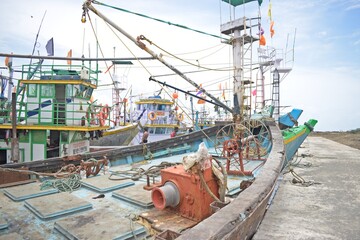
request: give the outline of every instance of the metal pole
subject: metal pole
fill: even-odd
[[[12,112],[11,110],[12,116],[12,131],[11,150],[11,159],[13,163],[17,163],[19,160],[19,143],[17,137],[17,131],[16,126],[17,122],[16,111],[16,92],[13,92],[12,95]]]
[[[39,56],[33,55],[35,56],[30,55],[18,54],[14,54],[0,53],[0,57],[5,57],[22,58],[26,58],[26,59],[30,58],[34,59],[61,60],[81,61],[122,61],[130,60],[128,61],[135,60],[152,60],[156,59],[152,57],[141,57],[137,58],[133,57],[123,58],[100,58],[94,57],[96,58],[75,57],[66,57],[46,56]]]
[[[123,101],[124,105],[124,127],[126,124],[126,101]]]
[[[192,123],[193,127],[195,127],[194,118],[194,111],[193,102],[193,98],[194,97],[190,96],[191,109],[192,119]]]
[[[149,81],[154,81],[160,84],[171,88],[178,91],[189,95],[198,99],[204,100],[206,102],[216,105],[220,107],[223,107],[222,103],[221,106],[218,102],[214,102],[201,97],[197,96],[196,95],[191,93],[178,88],[171,85],[164,83],[166,82],[161,82],[151,77],[150,76]]]

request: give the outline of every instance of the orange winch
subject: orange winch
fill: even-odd
[[[167,208],[180,213],[184,217],[197,221],[203,220],[212,214],[210,205],[214,200],[206,190],[202,183],[198,174],[193,172],[185,172],[183,165],[177,165],[161,170],[161,186],[153,188],[151,196],[152,196],[152,200],[155,207],[162,210]],[[210,166],[202,171],[205,181],[211,191],[215,196],[220,197],[218,192],[219,188],[215,178],[212,172],[211,163]]]

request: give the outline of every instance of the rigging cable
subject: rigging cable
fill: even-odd
[[[114,33],[123,44],[128,48],[114,31],[109,25],[111,25],[108,23],[103,19],[109,27]],[[188,113],[185,112],[181,106],[179,106],[180,108],[186,116],[190,119],[192,119],[191,118]],[[159,84],[162,89],[167,93],[170,98],[172,98],[172,97],[164,88],[161,84]],[[86,12],[90,20],[90,16],[88,10],[89,9],[84,8],[84,12]],[[203,130],[201,130],[209,140],[213,142],[212,139],[209,138]],[[147,72],[151,75],[150,73],[140,61],[138,60],[141,65],[145,68]],[[143,36],[138,37],[141,39],[143,39]],[[83,19],[81,20],[84,22],[87,20]],[[94,33],[97,39],[97,37],[95,31]],[[83,12],[83,16],[85,15]],[[131,51],[130,52],[134,55]],[[95,1],[93,2],[98,2],[96,1]],[[228,71],[227,69],[226,71]],[[92,24],[91,25],[92,27]]]
[[[97,42],[98,43],[99,43],[99,41],[98,37],[95,31],[92,21],[90,17],[90,15],[88,11],[86,11],[88,18],[90,22],[91,27],[92,29]],[[112,76],[111,75],[110,73],[109,75],[113,83],[114,87],[116,87],[115,81],[114,80]],[[104,56],[104,54],[100,45],[101,44],[98,44],[100,51],[103,58]],[[106,60],[105,62],[106,68],[109,68],[107,62],[106,64]]]
[[[177,24],[167,21],[156,18],[151,17],[144,14],[134,12],[121,8],[105,4],[95,0],[93,3],[96,4],[112,8],[118,10],[128,13],[129,13],[146,18],[154,20],[159,22],[178,27],[188,30],[203,34],[217,38],[227,41],[231,41],[229,39],[213,34],[207,33],[202,31],[187,27],[183,25],[179,24]]]
[[[228,71],[233,70],[233,68],[227,69],[213,69],[201,66],[199,64],[195,64],[180,58],[169,52],[165,50],[150,40],[144,36],[142,34],[142,38],[162,51],[163,51],[174,58],[184,62],[190,65],[195,66],[199,68],[201,68],[214,71]]]
[[[136,56],[130,49],[122,40],[114,30],[114,29],[110,27],[110,25],[106,22],[105,22],[106,24],[109,28],[119,40],[128,50],[137,60],[142,67],[147,71],[150,76],[152,76],[151,72],[146,68],[146,67]],[[159,85],[170,98],[172,98],[171,94],[165,89],[163,85],[159,84]],[[186,112],[182,106],[178,105],[179,107],[188,118],[191,119],[191,118]],[[185,106],[182,102],[179,103],[183,104]]]

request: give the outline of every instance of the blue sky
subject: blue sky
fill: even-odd
[[[281,84],[281,105],[296,108],[302,108],[304,112],[300,119],[300,124],[312,117],[320,121],[315,129],[322,131],[360,129],[360,23],[360,0],[330,1],[271,0],[275,34],[270,40],[268,29],[269,21],[267,15],[269,0],[264,0],[261,8],[262,21],[268,45],[273,45],[277,48],[285,48],[288,35],[291,46],[296,28],[295,49],[295,58],[293,69],[288,76]],[[46,14],[38,39],[35,54],[46,55],[45,45],[50,38],[54,38],[56,56],[66,56],[69,49],[73,49],[73,55],[78,57],[82,55],[95,57],[95,42],[89,21],[84,25],[80,22],[82,11],[82,1],[73,0],[55,1],[35,0],[31,1],[19,0],[10,1],[6,0],[0,2],[0,53],[31,54],[37,32],[45,10]],[[135,37],[143,34],[166,50],[192,62],[197,62],[208,67],[226,67],[231,59],[231,47],[221,44],[219,39],[192,32],[115,10],[95,5],[103,13]],[[188,0],[178,1],[161,0],[145,1],[136,0],[128,1],[103,0],[108,4],[214,34],[219,34],[219,25],[229,20],[229,7],[219,1],[211,0],[192,1]],[[144,62],[146,70],[136,63],[130,68],[118,69],[118,74],[127,79],[128,85],[133,87],[133,93],[138,92],[149,93],[159,89],[157,85],[148,82],[149,72],[153,75],[172,73],[160,64],[154,61]],[[113,57],[115,45],[117,57],[144,56],[149,56],[144,52],[136,48],[133,44],[121,36],[117,37],[111,31],[101,20],[97,19],[96,23],[101,46],[105,57]],[[204,73],[190,74],[189,77],[199,84],[208,85],[215,95],[221,95],[216,91],[218,82],[231,77],[228,73]],[[188,90],[193,90],[191,86],[178,77],[172,76],[160,80]],[[240,17],[244,11],[247,17],[257,16],[257,6],[254,2],[247,5],[245,9],[241,7],[236,12],[236,16]],[[111,103],[111,89],[102,88],[94,94],[100,101]],[[168,56],[164,57],[183,71],[195,70]],[[112,81],[105,74],[102,78],[102,85]],[[20,65],[25,61],[17,58],[13,64]],[[148,46],[157,53],[163,52],[153,46]],[[131,52],[124,47],[118,38],[122,39]],[[3,66],[3,58],[0,58],[0,66]],[[92,21],[97,18],[91,13]],[[102,71],[107,68],[102,64]],[[185,105],[187,100],[182,99]],[[6,70],[1,70],[4,75]]]

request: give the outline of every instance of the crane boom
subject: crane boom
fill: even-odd
[[[146,46],[141,40],[145,40],[145,37],[141,35],[136,38],[133,37],[108,18],[103,14],[96,9],[91,3],[91,0],[88,0],[84,2],[83,7],[84,12],[83,13],[83,19],[81,20],[85,21],[84,17],[85,18],[87,10],[90,10],[109,24],[125,36],[134,43],[140,48],[148,53],[153,57],[158,60],[185,80],[196,88],[200,90],[220,106],[230,112],[233,113],[233,109],[223,103],[211,94],[209,93],[199,85],[173,66],[165,61],[165,60],[148,48]]]

